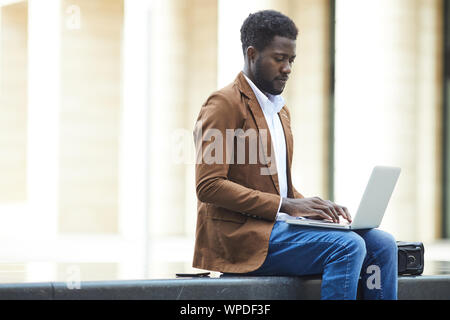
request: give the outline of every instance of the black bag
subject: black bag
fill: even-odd
[[[398,253],[398,275],[419,275],[423,273],[424,267],[424,247],[422,242],[411,242],[397,241]]]

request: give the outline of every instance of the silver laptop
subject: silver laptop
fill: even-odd
[[[336,223],[326,221],[303,218],[298,218],[286,219],[286,223],[297,225],[301,225],[339,229],[362,229],[375,228],[380,225],[391,196],[399,176],[402,169],[395,167],[376,166],[373,170],[357,211],[353,218],[351,223],[346,222]]]

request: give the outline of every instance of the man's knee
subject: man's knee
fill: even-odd
[[[346,249],[348,250],[351,255],[358,257],[363,260],[367,253],[366,244],[363,238],[357,234],[353,232],[348,233]]]
[[[346,232],[348,231],[342,233],[336,243],[338,250],[343,254],[353,258],[351,259],[359,260],[363,261],[366,255],[367,250],[366,249],[366,245],[364,239],[360,236],[354,232]]]

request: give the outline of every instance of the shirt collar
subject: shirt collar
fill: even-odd
[[[279,113],[284,106],[285,102],[284,98],[280,95],[273,95],[269,94],[267,96],[244,74],[245,79],[246,79],[253,91],[258,101],[261,108],[262,108],[263,112],[271,116],[277,113]]]

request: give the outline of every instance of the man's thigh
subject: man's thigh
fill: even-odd
[[[319,274],[323,273],[324,268],[336,252],[344,250],[355,243],[364,247],[364,240],[357,234],[348,230],[340,230],[291,225],[280,221],[275,223],[270,238],[268,254],[265,261],[261,267],[248,275],[306,275]]]

